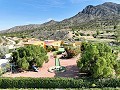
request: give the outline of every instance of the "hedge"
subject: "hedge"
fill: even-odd
[[[120,88],[73,88],[75,89],[71,88],[73,89],[69,88],[66,88],[62,90],[119,90],[120,90]],[[41,89],[31,88],[28,89],[20,88],[20,90],[48,90],[50,89],[45,89],[39,88]],[[7,89],[8,90],[18,90],[18,88],[13,88],[15,89]],[[52,88],[49,90],[60,90],[62,89],[52,89]],[[5,89],[5,90],[6,90],[6,89]]]
[[[120,79],[103,79],[99,80],[81,79],[65,78],[20,78],[22,77],[18,78],[5,78],[1,77],[0,80],[0,86],[1,90],[3,87],[4,89],[9,88],[103,88],[107,87],[112,88],[120,87]]]

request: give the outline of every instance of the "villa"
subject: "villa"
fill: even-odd
[[[25,41],[24,46],[29,45],[39,45],[45,48],[46,48],[45,42],[43,41],[29,41],[27,42],[26,43]]]

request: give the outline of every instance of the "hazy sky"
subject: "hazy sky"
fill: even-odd
[[[33,24],[40,24],[48,21],[52,19],[58,21],[60,21],[66,18],[68,18],[75,15],[76,14],[86,7],[88,5],[96,5],[101,4],[105,2],[112,2],[120,4],[120,0],[0,0],[0,30],[2,30],[13,27],[14,26],[20,25]]]

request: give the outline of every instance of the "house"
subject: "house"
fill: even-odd
[[[82,42],[78,41],[75,41],[73,44],[74,47],[79,46],[81,46]]]
[[[45,48],[46,46],[45,42],[43,41],[35,41],[33,45],[39,45]]]
[[[10,64],[8,59],[0,59],[0,72],[1,74],[4,73],[10,69]]]
[[[14,45],[8,45],[6,46],[10,49],[14,49],[15,48]]]
[[[9,63],[9,60],[7,59],[0,59],[0,68],[6,67],[4,66]]]
[[[9,59],[9,61],[12,57],[12,53],[8,53],[10,54],[5,54],[5,59]]]
[[[62,46],[64,42],[62,41],[54,41],[53,44],[54,47],[58,48]]]
[[[46,41],[45,39],[45,42],[46,46],[50,46],[58,49],[58,48],[62,46],[64,42],[63,41],[59,41],[49,40]]]
[[[45,46],[50,46],[56,48],[58,48],[62,46],[64,42],[63,41],[59,41],[49,40],[41,41],[37,39],[33,39],[35,38],[31,39],[27,39],[27,42],[23,42],[24,46],[29,45],[39,45],[45,48],[47,47]]]
[[[24,42],[24,46],[29,45],[39,45],[45,48],[46,48],[45,42],[43,41],[27,41],[29,42]]]

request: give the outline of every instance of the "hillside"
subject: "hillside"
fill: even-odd
[[[21,26],[17,26],[1,32],[6,34],[13,35],[17,34],[18,36],[22,35],[24,36],[35,37],[41,39],[66,39],[70,37],[67,37],[68,32],[72,30],[104,30],[113,30],[115,26],[119,25],[120,19],[120,4],[118,4],[110,2],[107,2],[96,6],[90,5],[86,6],[83,10],[74,16],[72,17],[59,22],[52,20],[48,22],[41,24],[33,24]]]

